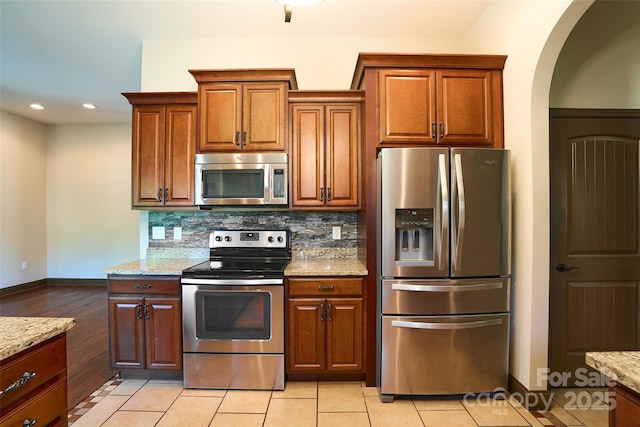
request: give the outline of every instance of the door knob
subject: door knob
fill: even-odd
[[[574,266],[567,266],[563,263],[557,263],[555,266],[555,270],[559,272],[566,272],[580,269],[580,267]]]

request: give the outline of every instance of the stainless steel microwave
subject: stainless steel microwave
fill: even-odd
[[[224,153],[196,154],[195,165],[195,189],[196,205],[202,206],[247,205],[288,205],[288,159],[286,153],[268,152],[270,153]]]

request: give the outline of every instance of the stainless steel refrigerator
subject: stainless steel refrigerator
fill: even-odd
[[[509,150],[459,148],[383,148],[377,158],[378,211],[377,384],[381,401],[390,402],[398,395],[440,395],[493,392],[507,387],[509,342],[511,219],[510,156]]]

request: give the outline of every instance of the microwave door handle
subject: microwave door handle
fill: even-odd
[[[263,193],[265,196],[264,204],[270,204],[274,197],[273,190],[274,192],[273,183],[272,169],[270,164],[264,164],[264,188]]]
[[[456,205],[453,210],[454,214],[457,212],[457,216],[451,215],[457,219],[457,225],[452,223],[455,233],[455,239],[452,239],[455,246],[453,251],[454,255],[452,262],[452,268],[455,267],[457,269],[461,267],[462,263],[462,252],[465,227],[465,194],[463,174],[461,154],[454,154],[454,168],[455,174],[454,187],[454,191],[456,195]]]
[[[439,269],[444,270],[444,256],[449,230],[449,200],[447,172],[446,162],[444,153],[439,155],[438,172],[439,189],[441,202],[441,223],[439,239],[440,239],[438,247],[439,251],[438,255],[439,259]]]

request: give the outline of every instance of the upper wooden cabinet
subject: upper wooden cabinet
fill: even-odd
[[[177,92],[175,93],[123,93],[133,106],[132,131],[132,208],[185,207],[194,206],[194,166],[196,135],[197,93]]]
[[[357,208],[359,204],[358,190],[359,164],[360,103],[363,94],[359,91],[324,92],[297,91],[290,92],[289,99],[291,107],[292,132],[291,165],[292,208]]]
[[[502,71],[506,57],[502,56],[455,55],[394,55],[360,54],[352,88],[362,88],[376,78],[377,91],[368,92],[367,96],[377,97],[374,101],[379,107],[377,142],[379,147],[396,144],[409,145],[415,144],[427,145],[503,147],[503,112]],[[375,71],[367,80],[365,72],[367,68]]]
[[[294,70],[259,69],[257,70],[189,70],[198,83],[198,101],[199,113],[198,124],[199,134],[197,152],[226,151],[287,151],[287,94],[289,89],[298,89]]]

